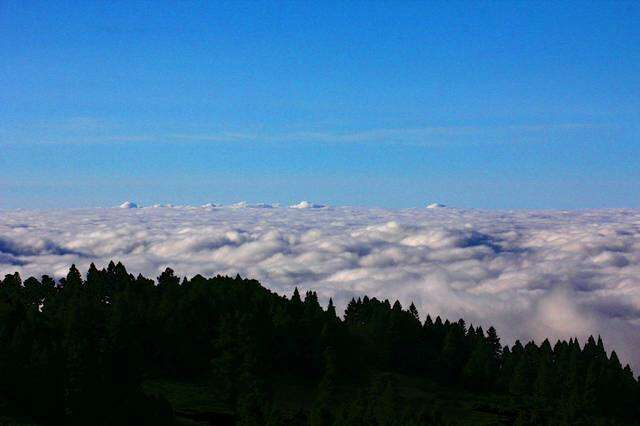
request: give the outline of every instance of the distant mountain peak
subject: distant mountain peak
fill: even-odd
[[[432,203],[426,206],[427,209],[434,209],[447,207],[443,204],[436,203]]]
[[[301,201],[300,203],[293,205],[289,206],[289,208],[296,209],[314,209],[327,207],[324,205],[311,203],[307,201]]]

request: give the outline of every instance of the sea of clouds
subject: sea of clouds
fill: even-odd
[[[84,271],[92,261],[103,267],[112,259],[122,261],[132,273],[155,277],[168,265],[181,275],[239,274],[259,280],[273,290],[290,295],[295,285],[304,290],[316,290],[324,302],[331,296],[341,309],[351,297],[365,295],[417,304],[424,320],[427,312],[454,320],[462,317],[475,325],[495,325],[505,344],[530,339],[579,337],[583,341],[589,334],[602,335],[608,348],[615,348],[620,356],[640,370],[640,210],[540,211],[485,211],[444,208],[434,204],[430,208],[397,210],[325,206],[304,202],[288,208],[270,205],[241,203],[230,206],[157,206],[137,209],[133,203],[117,208],[35,211],[20,210],[0,211],[0,274],[18,271],[24,276],[48,274],[62,277],[73,262]]]

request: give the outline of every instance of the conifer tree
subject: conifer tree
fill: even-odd
[[[79,271],[74,264],[72,264],[67,274],[64,282],[64,286],[66,286],[68,290],[77,291],[82,285],[82,279],[81,275]]]
[[[324,373],[319,385],[316,399],[310,417],[310,426],[324,426],[331,425],[334,420],[334,416],[333,409],[336,396],[336,389],[335,385],[336,377],[336,356],[334,348],[328,347],[324,353],[325,366]]]
[[[410,304],[409,311],[409,312],[414,319],[419,323],[420,323],[420,317],[417,309],[414,303],[413,302]]]

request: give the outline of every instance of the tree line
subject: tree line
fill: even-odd
[[[313,291],[301,295],[297,288],[290,298],[271,292],[257,281],[227,276],[178,278],[169,267],[155,280],[130,274],[121,263],[111,263],[104,270],[91,265],[84,278],[74,265],[65,277],[57,281],[47,275],[22,281],[18,273],[6,275],[0,282],[0,415],[42,424],[128,424],[171,425],[177,422],[173,406],[163,395],[146,392],[142,384],[151,377],[204,382],[218,398],[228,424],[248,425],[434,425],[465,424],[435,400],[413,397],[403,390],[402,380],[416,380],[424,389],[447,393],[449,398],[465,400],[470,395],[490,395],[485,411],[499,414],[504,424],[528,425],[635,424],[640,415],[640,385],[627,364],[623,367],[614,350],[608,354],[601,339],[592,337],[582,344],[578,340],[502,345],[495,329],[470,326],[463,320],[421,318],[414,304],[405,308],[398,302],[366,297],[351,300],[342,316],[338,315],[331,299],[324,309]],[[288,379],[308,384],[313,391],[313,403],[292,408],[277,402],[275,395],[280,383]]]

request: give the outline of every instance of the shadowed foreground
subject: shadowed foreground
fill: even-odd
[[[273,293],[254,280],[227,277],[178,279],[169,268],[155,281],[128,273],[122,264],[111,264],[101,271],[91,265],[85,281],[74,265],[59,283],[46,276],[23,280],[16,274],[6,276],[0,283],[0,424],[77,424],[348,425],[519,425],[636,424],[640,411],[640,387],[629,366],[622,367],[615,352],[608,355],[601,340],[591,338],[582,346],[577,340],[520,344],[502,347],[495,330],[428,317],[422,322],[414,305],[404,310],[400,304],[364,297],[350,302],[342,318],[337,316],[332,302],[323,310],[315,293],[307,292],[303,300],[296,289],[291,299]]]

